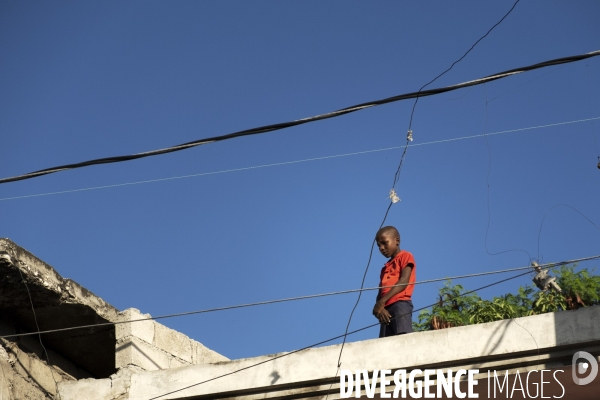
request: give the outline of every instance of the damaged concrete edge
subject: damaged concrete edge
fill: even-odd
[[[5,299],[0,298],[0,334],[7,335],[7,339],[0,339],[0,354],[3,349],[12,363],[4,359],[10,382],[15,382],[7,398],[55,399],[58,395],[63,400],[89,398],[89,393],[94,393],[94,398],[119,399],[129,398],[132,378],[146,371],[170,370],[193,365],[225,362],[229,359],[187,336],[153,320],[151,316],[133,308],[120,311],[76,282],[63,277],[51,266],[8,239],[0,238],[0,271],[3,275],[0,288],[5,289]],[[107,322],[111,325],[94,330],[78,331],[71,330],[54,332],[44,335],[45,350],[38,348],[37,336],[9,337],[22,332],[34,332],[39,321],[41,330],[48,330],[97,324]],[[44,354],[50,353],[50,360],[44,361]],[[36,308],[33,316],[31,307],[34,303]],[[0,387],[1,399],[5,395]],[[26,283],[27,290],[23,287],[22,280]]]
[[[10,263],[15,267],[21,270],[27,280],[59,294],[61,303],[74,303],[88,306],[94,310],[98,315],[107,320],[113,322],[117,321],[118,310],[108,303],[71,279],[63,278],[54,268],[33,255],[28,251],[22,248],[7,238],[0,238],[0,259]]]
[[[89,397],[89,393],[94,393],[94,397],[100,399],[128,399],[132,381],[131,376],[135,373],[143,372],[142,368],[133,365],[129,365],[121,369],[116,373],[105,379],[85,379],[78,381],[63,381],[58,383],[58,389],[62,400],[80,400]],[[79,382],[83,383],[78,385]]]
[[[132,308],[120,312],[113,306],[72,280],[60,276],[54,268],[8,239],[0,239],[0,264],[7,268],[19,269],[28,284],[38,287],[49,293],[53,293],[52,300],[56,304],[46,303],[45,306],[59,306],[67,304],[84,306],[107,322],[115,323],[113,348],[115,352],[115,368],[119,369],[129,365],[136,365],[148,370],[168,369],[181,366],[225,361],[229,359],[183,334],[152,320],[150,314],[142,314],[139,310]],[[134,323],[126,323],[129,321],[137,321]]]

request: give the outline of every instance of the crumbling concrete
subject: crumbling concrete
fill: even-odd
[[[130,323],[126,321],[151,318],[136,309],[128,309],[121,312],[74,281],[62,277],[49,265],[7,239],[0,239],[0,336],[9,336],[0,340],[0,363],[1,369],[0,382],[0,399],[56,399],[57,385],[80,380],[93,388],[80,393],[76,399],[116,399],[127,398],[132,373],[147,370],[160,370],[190,365],[228,360],[227,358],[207,348],[200,343],[153,320]],[[43,347],[38,336],[10,336],[21,333],[49,330],[96,324],[108,325],[56,332],[41,335]],[[104,397],[103,393],[111,393],[111,397]]]
[[[41,359],[35,352],[25,351],[15,343],[2,339],[0,346],[0,366],[1,370],[0,381],[0,394],[2,399],[53,399],[57,398],[58,383],[68,381],[75,381],[76,378],[55,365],[48,365],[45,359]],[[64,364],[69,362],[50,350],[48,356],[58,363]]]
[[[0,277],[0,314],[3,321],[9,322],[15,328],[15,333],[37,331],[37,325],[42,330],[48,330],[116,321],[118,310],[74,281],[62,277],[50,266],[7,239],[0,239]],[[93,376],[98,378],[107,377],[116,372],[114,347],[115,343],[114,326],[107,326],[53,333],[43,335],[43,343]],[[32,310],[32,305],[35,311],[35,319]]]

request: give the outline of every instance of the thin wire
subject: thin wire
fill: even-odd
[[[33,178],[66,170],[86,167],[94,165],[122,162],[179,151],[203,145],[236,138],[266,133],[321,120],[332,118],[377,106],[408,99],[424,97],[439,94],[496,80],[545,67],[578,61],[600,55],[600,49],[589,53],[549,60],[539,63],[509,70],[481,78],[445,87],[398,95],[383,99],[364,103],[319,115],[287,122],[263,126],[214,137],[202,139],[166,148],[128,155],[108,157],[48,168],[24,174],[0,179],[0,184]]]
[[[189,386],[154,397],[148,400],[153,400],[194,387],[202,384],[246,370],[290,355],[324,344],[340,338],[360,332],[373,327],[380,324],[376,323],[371,325],[328,339],[287,353],[281,354],[277,356],[271,358],[231,372],[226,374],[221,375]]]
[[[375,241],[375,237],[372,242],[369,254],[367,266],[366,267],[362,279],[359,293],[355,303],[352,309],[346,326],[343,340],[341,345],[337,363],[336,372],[336,378],[340,370],[341,364],[341,359],[346,340],[348,333],[349,327],[355,311],[360,301],[362,294],[365,281],[372,259],[373,252],[376,240]],[[383,227],[393,203],[394,202],[390,202],[387,208],[382,221],[379,227],[380,230]],[[326,400],[327,400],[328,396],[327,394]],[[331,384],[330,387],[331,390]]]
[[[175,390],[149,399],[150,400],[155,400],[165,396],[169,395],[212,381],[261,365],[299,352],[310,348],[315,347],[352,334],[380,325],[378,321],[377,323],[373,324],[367,326],[323,341],[286,353],[280,355],[240,369],[224,374]],[[528,271],[481,287],[470,291],[465,292],[454,297],[452,299],[442,300],[444,302],[458,298],[487,288],[525,275],[531,273]],[[424,307],[416,309],[411,312],[400,315],[399,318],[428,308],[440,304],[437,300],[436,302]]]
[[[590,80],[589,73],[589,66],[586,62],[587,91],[588,97],[588,108],[591,116],[592,109],[591,108]],[[598,148],[598,144],[596,138],[596,131],[593,120],[591,123],[592,127],[592,134],[599,163],[600,161],[600,151]]]
[[[317,294],[272,300],[229,306],[200,310],[170,314],[154,317],[136,319],[125,321],[110,322],[78,326],[41,331],[23,333],[0,336],[0,339],[12,338],[24,336],[37,335],[83,329],[96,328],[131,323],[185,316],[213,312],[264,305],[293,301],[347,294],[368,291],[379,290],[383,288],[392,288],[399,285],[390,285],[339,291]],[[432,283],[450,280],[454,280],[485,276],[525,270],[529,270],[532,266],[526,266],[507,269],[482,272],[463,275],[425,280],[406,284],[409,285],[415,285]],[[600,255],[587,257],[539,265],[541,269],[553,268],[557,266],[599,259]]]
[[[275,163],[209,172],[183,175],[179,176],[138,181],[125,183],[107,185],[84,188],[27,195],[0,198],[0,201],[12,200],[72,193],[94,190],[127,186],[149,183],[161,182],[166,181],[226,173],[243,171],[276,166],[281,166],[307,162],[331,159],[372,153],[395,150],[405,147],[403,146],[394,146],[391,147],[348,153],[318,157]],[[589,121],[600,120],[600,117],[594,117],[583,119],[535,126],[482,134],[432,141],[420,143],[410,144],[409,147],[413,147],[437,144],[503,134],[557,126],[585,122]]]
[[[402,154],[400,160],[397,170],[395,174],[393,183],[392,188],[395,189],[396,185],[400,178],[401,171],[406,155],[409,146],[410,140],[408,136],[407,135],[406,143]]]
[[[419,93],[427,86],[435,81],[453,68],[453,66],[459,62],[466,57],[481,40],[482,40],[497,26],[513,11],[517,4],[521,0],[517,0],[513,5],[509,11],[494,25],[487,31],[487,33],[477,40],[466,53],[452,64],[450,67],[441,73],[432,80],[427,83],[420,88],[418,92]],[[420,97],[417,94],[412,110],[409,123],[409,130],[412,125],[413,117],[416,105]]]
[[[556,72],[562,68],[566,67],[566,65],[563,65],[550,71],[546,73],[542,74],[523,83],[517,85],[509,89],[490,99],[488,102],[491,102],[513,91],[523,87],[527,85],[533,81],[539,79],[548,75]]]
[[[543,125],[509,130],[494,132],[485,134],[481,134],[455,138],[433,141],[417,144],[411,144],[410,147],[425,145],[442,143],[455,141],[460,140],[476,138],[515,132],[551,127],[569,124],[589,121],[596,120],[600,119],[600,117],[596,117],[592,118],[589,118],[578,120],[562,122]]]
[[[487,133],[488,117],[488,106],[487,87],[484,83],[485,105],[485,113],[484,134],[483,136],[485,140],[488,152],[488,169],[486,178],[487,190],[487,209],[488,217],[486,231],[484,241],[484,245],[486,253],[491,256],[494,256],[510,252],[521,252],[527,254],[530,263],[532,260],[531,255],[526,250],[522,249],[510,249],[498,252],[491,253],[488,248],[487,242],[491,221],[490,198],[490,179],[492,160],[492,155]]]
[[[419,94],[425,87],[434,82],[439,78],[451,70],[456,64],[462,60],[474,49],[476,45],[491,33],[497,26],[503,22],[506,17],[510,14],[519,2],[521,0],[516,0],[516,1],[506,14],[495,24],[481,37],[457,60],[448,68],[433,79],[421,87],[417,93],[412,109],[409,122],[408,131],[410,132],[412,125],[415,109],[419,99]],[[400,171],[406,151],[406,148],[401,159],[394,179],[394,183],[393,187],[395,188],[396,183],[399,179]],[[407,144],[408,146],[408,139]]]
[[[597,229],[600,231],[600,227],[584,214],[575,208],[569,205],[560,203],[554,205],[545,213],[539,228],[537,248],[537,259],[540,260],[540,240],[543,226],[546,218],[551,211],[555,208],[560,206],[568,208],[578,213]]]
[[[454,65],[455,65],[467,56],[476,45],[482,40],[497,26],[510,14],[520,0],[516,0],[516,1],[508,12],[479,39],[465,53],[448,68],[433,79],[421,87],[417,93],[412,109],[407,132],[406,141],[394,178],[390,195],[392,195],[400,178],[402,167],[404,163],[409,145],[413,138],[411,128],[414,114],[417,103],[419,99],[419,95],[424,88],[438,79],[452,69]],[[364,283],[365,278],[370,265],[373,249],[375,244],[375,240],[373,240],[370,252],[369,259],[363,278],[361,288]],[[341,366],[341,360],[345,342],[347,336],[344,336],[344,340],[340,349],[337,366],[337,371],[339,371]],[[360,293],[351,313],[347,324],[346,331],[347,331],[351,322],[353,314],[360,300]],[[384,225],[390,209],[394,201],[391,201],[386,211],[382,222],[380,228]],[[326,400],[329,398],[327,394]],[[337,377],[338,372],[336,372]]]
[[[513,318],[510,320],[526,331],[533,340],[536,346],[537,353],[538,357],[538,362],[540,358],[540,356],[539,346],[536,339],[535,338],[528,329],[521,325],[516,321],[516,318]]]
[[[459,100],[463,98],[467,95],[469,94],[472,89],[472,87],[462,95],[458,97],[452,98],[448,98],[445,100],[449,101],[452,101]]]
[[[45,354],[48,365],[53,382],[54,380],[56,393],[59,399],[61,398],[58,388],[57,380],[54,378],[54,374],[52,370],[52,366],[50,361],[48,352],[44,345],[42,341],[41,334],[38,334],[39,342]],[[15,266],[19,273],[22,280],[26,288],[30,302],[31,307],[33,314],[36,327],[39,333],[40,330],[30,291],[26,281],[19,266],[15,265]]]

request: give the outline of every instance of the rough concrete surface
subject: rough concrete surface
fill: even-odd
[[[118,310],[72,280],[63,278],[50,266],[7,239],[0,239],[0,253],[5,255],[0,260],[0,294],[0,311],[3,321],[8,321],[20,332],[37,331],[37,326],[44,330],[110,322],[115,320]],[[116,372],[114,350],[115,337],[114,326],[108,326],[54,333],[43,335],[44,343],[95,377],[106,377]],[[37,317],[37,325],[32,310],[32,302]]]
[[[159,370],[194,364],[209,363],[228,360],[227,358],[207,348],[200,343],[191,339],[185,335],[152,320],[144,321],[139,321],[141,319],[150,318],[150,314],[142,314],[139,310],[131,308],[119,313],[117,320],[122,321],[138,321],[134,323],[116,325],[116,364],[117,368],[133,365],[148,370]]]
[[[479,380],[490,369],[514,371],[518,369],[546,369],[562,367],[570,363],[574,352],[580,350],[588,351],[597,357],[600,353],[600,307],[590,307],[574,311],[553,313],[495,322],[363,341],[346,344],[341,367],[348,370],[401,369],[423,369],[450,368],[454,370],[475,368],[480,370]],[[268,361],[274,355],[208,364],[194,365],[159,371],[136,371],[131,373],[127,400],[145,400],[265,361],[268,362],[238,373],[162,397],[160,399],[295,399],[306,398],[323,399],[328,391],[339,394],[339,378],[335,377],[339,345],[335,345],[302,351],[273,361]],[[72,391],[81,391],[86,381],[60,383],[60,390],[65,400],[75,400]]]
[[[128,323],[139,319],[150,319],[150,314],[142,314],[138,309],[128,309],[121,312],[74,281],[60,276],[56,270],[24,249],[7,239],[0,239],[0,336],[31,332],[57,329],[107,323],[107,326],[71,330],[41,335],[43,347],[37,335],[0,338],[0,399],[57,399],[57,384],[73,389],[77,399],[126,399],[128,395],[131,373],[146,370],[160,370],[196,364],[227,360],[227,358],[207,348],[200,343],[153,320]],[[78,380],[85,382],[84,386],[69,386]]]
[[[76,379],[60,369],[54,366],[49,366],[44,360],[40,360],[35,354],[22,351],[16,344],[3,340],[0,346],[0,365],[1,369],[0,382],[0,393],[3,399],[56,399],[57,389],[57,383]]]

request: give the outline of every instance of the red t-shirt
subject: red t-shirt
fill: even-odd
[[[409,279],[409,283],[414,283],[408,285],[401,293],[397,294],[387,301],[385,305],[387,306],[400,300],[410,300],[413,292],[416,280],[416,264],[413,255],[409,252],[401,250],[395,257],[387,262],[382,269],[380,275],[380,282],[379,286],[392,286],[397,284],[403,270],[407,265],[412,264],[412,270]],[[381,298],[393,288],[381,288],[379,298]]]

